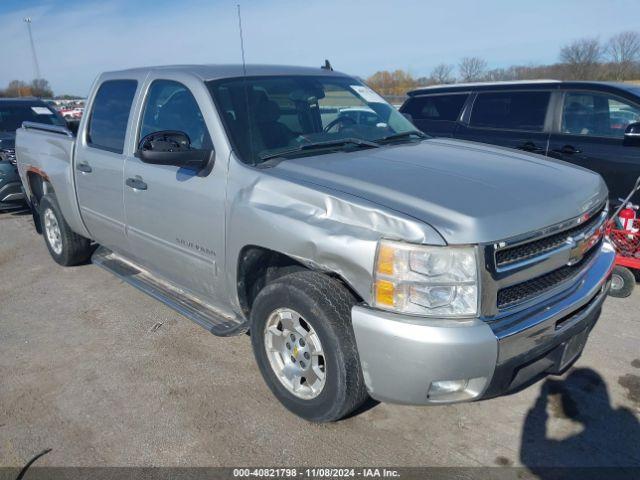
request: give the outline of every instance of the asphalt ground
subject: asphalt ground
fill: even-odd
[[[55,265],[27,214],[1,213],[0,218],[0,467],[20,467],[44,448],[53,450],[37,461],[44,466],[467,466],[574,466],[640,466],[640,287],[627,299],[609,298],[581,358],[564,377],[549,379],[516,394],[482,402],[434,407],[413,407],[370,403],[359,413],[335,424],[313,425],[292,415],[271,396],[255,365],[248,336],[218,338],[158,302],[91,264],[70,268]]]

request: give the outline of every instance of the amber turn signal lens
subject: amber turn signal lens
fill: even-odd
[[[395,285],[391,282],[384,280],[378,280],[375,284],[376,303],[390,306],[394,306],[395,302]]]

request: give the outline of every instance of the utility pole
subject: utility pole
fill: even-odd
[[[35,71],[36,79],[41,79],[40,71],[34,42],[32,32],[31,25],[32,21],[31,17],[24,17],[24,21],[27,25],[28,32],[34,65]]]

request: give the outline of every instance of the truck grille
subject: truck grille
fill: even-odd
[[[500,310],[526,301],[551,290],[562,283],[578,274],[586,263],[593,257],[598,250],[597,246],[601,244],[602,240],[599,240],[579,262],[572,265],[565,266],[543,275],[509,287],[504,288],[498,291],[497,298],[497,306]]]
[[[538,256],[553,250],[563,245],[569,237],[577,236],[587,231],[595,225],[601,220],[600,215],[602,211],[601,209],[587,221],[570,229],[534,241],[497,251],[495,255],[496,266],[499,268],[503,267]]]
[[[0,149],[0,160],[8,160],[11,164],[16,165],[17,163],[16,159],[15,150],[13,149]]]

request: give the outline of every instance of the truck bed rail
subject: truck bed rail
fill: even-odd
[[[44,131],[52,133],[62,134],[73,138],[74,136],[72,132],[67,128],[62,126],[46,124],[42,123],[27,121],[22,122],[22,128],[29,130],[37,130]]]

